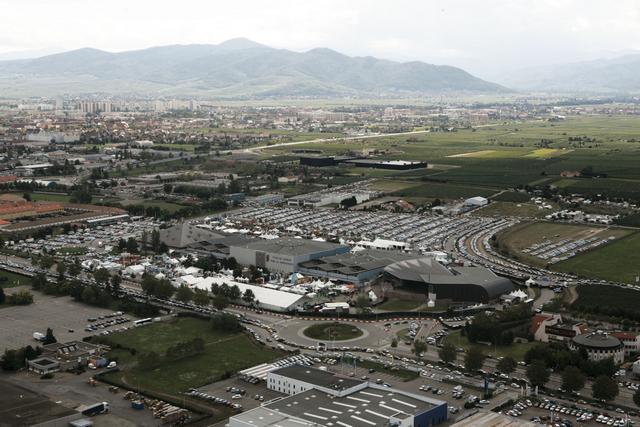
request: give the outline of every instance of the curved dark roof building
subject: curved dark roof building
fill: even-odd
[[[624,359],[624,345],[622,341],[616,337],[603,331],[597,331],[584,334],[576,335],[569,344],[569,348],[573,350],[584,349],[591,360],[600,360],[608,358],[612,358],[615,363],[622,363]]]
[[[384,271],[386,278],[402,286],[431,287],[436,294],[438,299],[449,299],[462,302],[479,302],[486,303],[514,290],[514,285],[509,279],[498,276],[489,269],[482,267],[445,266],[431,257],[425,257],[397,262],[386,267]]]

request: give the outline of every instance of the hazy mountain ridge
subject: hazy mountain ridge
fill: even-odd
[[[196,95],[234,97],[285,96],[350,96],[416,93],[465,92],[506,92],[505,87],[479,79],[457,67],[433,65],[418,61],[402,63],[370,57],[350,57],[326,48],[318,48],[302,53],[272,48],[244,39],[233,39],[218,45],[175,45],[115,53],[87,48],[31,59],[0,61],[0,90],[13,93],[17,87],[30,92],[46,90],[48,83],[56,91],[70,94],[96,91],[116,93],[138,91],[151,94]]]
[[[517,71],[501,79],[501,83],[516,89],[552,92],[582,92],[627,94],[640,93],[640,54],[630,54],[612,58],[602,59],[550,66],[531,68]]]

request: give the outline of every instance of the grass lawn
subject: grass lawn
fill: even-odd
[[[505,216],[527,218],[540,218],[554,211],[555,210],[543,209],[539,209],[538,206],[532,203],[518,203],[497,201],[493,201],[488,205],[474,211],[472,215],[479,216],[494,216],[503,217]]]
[[[519,259],[537,265],[544,266],[548,261],[522,252],[522,250],[527,248],[536,243],[540,243],[548,240],[556,242],[565,239],[576,239],[592,237],[607,238],[611,236],[620,239],[633,233],[631,230],[612,227],[604,227],[589,225],[574,224],[546,222],[531,222],[518,225],[498,234],[498,245],[512,256],[516,256]],[[599,252],[613,244],[611,243],[588,252],[588,254]],[[585,253],[576,257],[576,259],[585,256]],[[565,262],[561,262],[554,266],[559,266]],[[569,263],[572,259],[565,261]]]
[[[81,247],[64,247],[57,250],[56,253],[60,255],[82,255],[87,253],[87,247],[83,247],[79,246]]]
[[[223,333],[212,330],[208,321],[194,318],[184,317],[156,323],[101,338],[113,347],[117,345],[136,349],[137,354],[153,351],[161,355],[172,345],[199,337],[205,341],[205,352],[175,361],[159,368],[150,370],[138,365],[138,359],[127,350],[117,349],[112,350],[108,357],[118,359],[122,370],[107,375],[112,379],[132,387],[174,394],[180,393],[192,387],[198,387],[218,380],[226,373],[234,373],[245,368],[273,360],[285,354],[258,344],[244,334],[232,333]]]
[[[414,310],[423,305],[423,301],[413,300],[402,300],[395,299],[391,300],[388,300],[376,306],[376,308],[381,310],[388,311],[410,311]]]
[[[587,252],[556,264],[552,267],[556,270],[578,274],[582,276],[629,283],[635,283],[636,276],[640,275],[640,233],[634,233],[595,250]]]
[[[9,288],[22,285],[31,285],[31,278],[29,277],[17,274],[7,271],[0,270],[0,286],[3,288]]]
[[[368,369],[373,369],[377,372],[385,373],[396,377],[404,381],[410,381],[419,377],[419,373],[417,372],[406,369],[396,366],[386,365],[376,362],[368,360],[357,361],[357,366]],[[375,378],[376,372],[368,374],[371,379]],[[347,363],[348,362],[352,361],[348,358],[346,358]]]
[[[72,196],[65,194],[55,194],[35,193],[31,193],[31,199],[34,201],[41,201],[64,202],[69,202]]]
[[[304,330],[304,335],[310,338],[321,340],[330,341],[334,340],[338,341],[351,339],[359,337],[363,334],[362,330],[351,324],[334,322],[327,322],[323,323],[319,323],[308,327]]]
[[[141,201],[135,200],[130,200],[121,204],[125,205],[141,205],[145,207],[157,207],[161,209],[166,210],[170,213],[173,213],[185,206],[180,205],[180,204],[169,202],[162,200],[145,200]]]
[[[513,358],[517,361],[523,360],[525,353],[537,344],[536,342],[520,343],[514,343],[509,346],[489,346],[477,344],[471,344],[466,337],[461,336],[461,332],[459,330],[449,334],[445,339],[446,342],[450,342],[458,348],[462,348],[466,351],[473,346],[480,348],[485,355],[490,355],[496,357],[504,357],[509,356]]]

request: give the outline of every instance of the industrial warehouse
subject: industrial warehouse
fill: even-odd
[[[435,294],[438,299],[448,299],[458,302],[481,302],[485,303],[498,298],[503,294],[513,291],[514,287],[513,283],[508,279],[498,276],[488,269],[483,267],[446,266],[440,263],[430,256],[417,259],[402,261],[387,266],[384,270],[385,277],[396,286],[413,288]]]
[[[359,167],[368,168],[394,170],[404,170],[421,169],[427,167],[427,162],[421,161],[393,160],[380,160],[368,158],[344,156],[319,156],[302,156],[299,160],[301,165],[316,167],[321,167],[336,166],[342,164]]]
[[[378,277],[384,270],[387,266],[396,262],[415,258],[415,255],[405,254],[407,253],[369,249],[364,250],[324,257],[311,260],[301,263],[298,268],[298,272],[311,277],[327,278],[331,280],[357,284],[359,286]]]
[[[256,427],[277,425],[284,426],[304,425],[309,426],[331,426],[368,427],[374,425],[389,425],[423,427],[434,426],[447,421],[448,409],[446,402],[364,381],[341,377],[329,372],[300,365],[293,365],[267,373],[267,387],[290,396],[275,399],[257,408],[229,418],[229,427]]]

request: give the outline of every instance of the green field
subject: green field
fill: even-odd
[[[528,350],[536,345],[536,342],[520,343],[514,343],[509,346],[491,346],[476,344],[471,344],[466,337],[462,336],[460,331],[456,331],[445,337],[445,342],[449,342],[458,348],[462,348],[466,351],[475,346],[481,349],[485,355],[489,355],[495,357],[505,357],[509,356],[518,361],[523,360],[525,354]]]
[[[31,199],[34,201],[42,201],[63,202],[69,202],[72,196],[65,194],[31,193]]]
[[[640,199],[640,148],[637,140],[640,118],[628,116],[571,116],[563,121],[553,123],[545,121],[509,122],[469,129],[460,129],[455,132],[437,132],[398,136],[382,136],[378,138],[341,140],[305,144],[304,148],[322,150],[323,154],[343,154],[360,151],[364,148],[377,149],[383,153],[380,157],[386,159],[425,160],[430,164],[446,165],[451,167],[440,171],[429,170],[421,172],[449,184],[485,188],[504,188],[550,181],[560,181],[560,173],[564,171],[579,171],[590,165],[597,173],[607,174],[607,178],[601,179],[580,178],[563,181],[568,191],[590,194],[604,193],[616,196]],[[292,155],[291,150],[304,146],[266,148],[263,152],[269,155]],[[569,138],[590,137],[590,142],[577,142]],[[399,177],[395,178],[405,180],[406,176]],[[438,195],[425,197],[442,197]]]
[[[168,211],[169,213],[173,213],[185,206],[175,203],[169,202],[162,200],[146,200],[140,201],[132,200],[121,203],[125,206],[128,205],[141,205],[145,207],[157,207],[164,210]]]
[[[182,317],[128,330],[101,338],[101,342],[105,342],[114,348],[107,357],[117,359],[122,370],[108,374],[108,378],[136,389],[145,389],[164,393],[177,394],[191,387],[198,387],[221,379],[226,374],[234,372],[281,357],[283,353],[258,344],[245,334],[217,332],[212,329],[208,321],[187,317]],[[148,369],[138,364],[138,355],[153,351],[161,355],[172,345],[190,340],[197,337],[202,338],[205,342],[205,351],[197,355],[186,357],[155,369]],[[132,355],[131,351],[119,348],[135,349],[136,355]]]
[[[554,265],[554,269],[559,271],[575,273],[581,276],[598,278],[613,281],[631,283],[635,283],[636,277],[640,275],[640,233],[637,232],[596,250],[585,253],[561,262]]]
[[[88,249],[85,247],[79,246],[75,246],[77,247],[64,247],[56,250],[57,255],[82,255],[87,253]]]
[[[640,321],[640,306],[637,302],[640,297],[640,292],[636,290],[614,286],[600,285],[579,285],[576,289],[578,297],[571,306],[572,309],[585,313],[606,316],[615,316]]]
[[[565,239],[575,239],[591,237],[606,238],[613,237],[620,239],[635,232],[627,229],[612,227],[602,227],[590,225],[544,222],[531,222],[517,225],[499,234],[496,243],[501,251],[511,256],[535,265],[545,266],[548,261],[527,254],[522,251],[534,244],[549,240],[555,242]],[[615,244],[611,243],[557,264],[552,267],[567,271],[561,264],[577,260],[591,254],[597,254]],[[627,266],[627,270],[632,266]],[[576,270],[578,274],[582,273]]]
[[[8,271],[0,270],[0,286],[3,288],[8,288],[22,285],[26,285],[31,286],[31,280],[29,277],[13,273]]]
[[[507,216],[525,218],[540,218],[547,214],[553,212],[553,210],[544,209],[544,210],[539,209],[538,206],[532,203],[516,203],[510,202],[492,201],[489,205],[473,211],[473,215],[478,216],[492,216],[503,217]]]
[[[319,323],[308,327],[303,331],[304,335],[310,338],[326,341],[338,341],[351,339],[359,337],[363,335],[363,331],[352,324],[333,322],[327,322],[323,323]]]
[[[412,311],[418,308],[424,304],[424,301],[414,300],[410,300],[390,299],[376,306],[376,309],[387,311]]]

